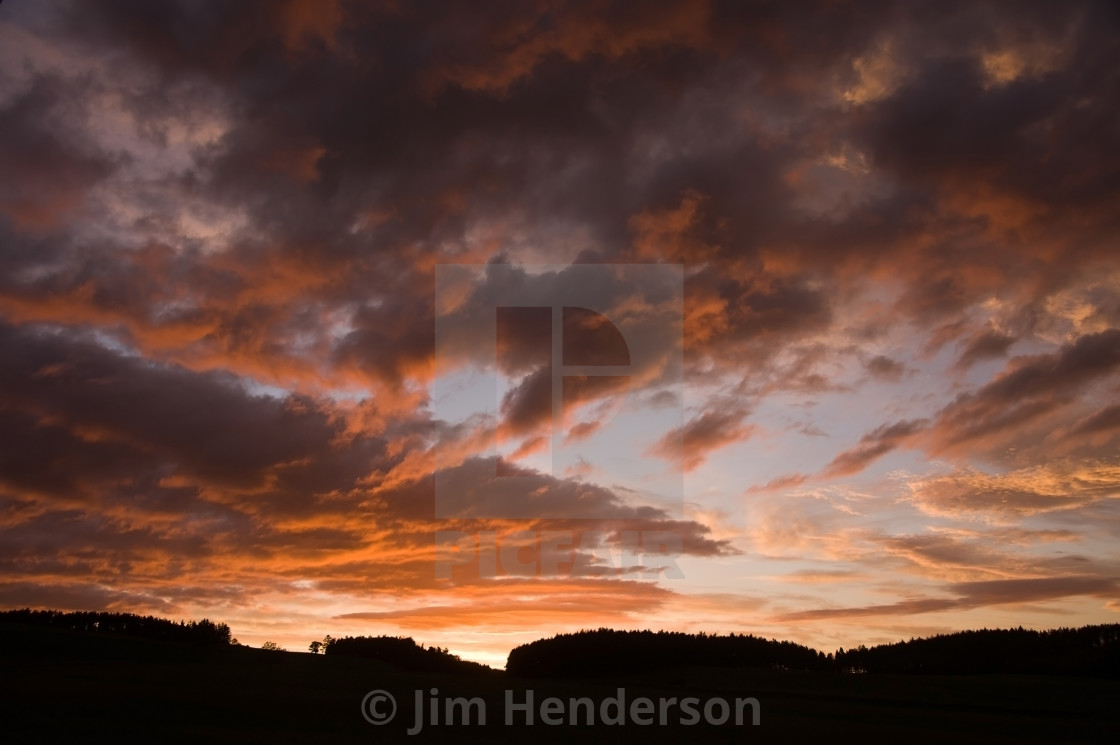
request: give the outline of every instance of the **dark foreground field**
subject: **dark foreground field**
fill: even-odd
[[[1120,681],[1089,678],[1029,676],[904,676],[687,668],[643,676],[619,675],[610,679],[520,679],[499,672],[469,675],[425,675],[403,672],[383,663],[353,658],[266,651],[242,647],[193,647],[175,643],[6,625],[0,644],[0,709],[4,742],[429,743],[605,743],[752,742],[985,743],[1120,743]],[[635,698],[716,698],[755,697],[761,706],[761,725],[723,726],[674,724],[679,715],[674,708],[668,726],[635,724],[589,727],[545,724],[505,726],[504,690],[521,703],[531,688],[537,707],[545,697],[605,699],[622,687],[630,702]],[[414,737],[405,732],[414,723],[413,691],[434,688],[443,696],[481,696],[487,704],[486,725],[426,727]],[[400,706],[394,721],[382,726],[369,725],[360,712],[364,696],[375,688],[393,693]]]

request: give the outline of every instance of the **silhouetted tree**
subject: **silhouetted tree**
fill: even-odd
[[[1021,628],[1000,630],[981,629],[887,644],[869,648],[862,646],[846,651],[839,649],[835,656],[835,667],[842,672],[958,674],[996,673],[1094,675],[1120,676],[1120,624],[1036,631]]]
[[[422,672],[468,672],[489,671],[489,668],[481,664],[463,660],[446,649],[438,646],[428,647],[417,643],[410,637],[348,637],[331,640],[330,644],[325,647],[325,653],[334,656],[351,656],[379,660],[407,670]]]
[[[228,625],[204,619],[200,621],[176,621],[149,616],[142,616],[126,613],[88,612],[83,611],[73,612],[24,609],[0,612],[0,622],[15,623],[56,628],[89,633],[126,635],[158,640],[173,641],[204,645],[228,645],[233,642]]]

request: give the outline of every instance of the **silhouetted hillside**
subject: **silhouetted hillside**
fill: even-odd
[[[1040,631],[1017,629],[968,631],[865,648],[838,651],[835,660],[837,669],[843,672],[956,674],[1004,673],[1120,676],[1120,624]]]
[[[554,636],[517,647],[510,652],[505,670],[527,677],[628,675],[680,667],[766,668],[776,670],[830,671],[845,673],[932,674],[1018,674],[1120,676],[1120,623],[1040,631],[1022,629],[983,629],[847,650],[826,654],[795,643],[744,635],[718,635],[601,629]],[[0,611],[0,623],[65,631],[212,646],[229,646],[231,639],[229,626],[207,620],[177,621],[128,613],[74,612],[23,609]],[[465,673],[492,672],[490,667],[462,659],[443,648],[418,644],[410,637],[358,637],[331,639],[322,648],[327,655],[378,660],[408,671],[427,673]]]
[[[598,630],[559,635],[520,646],[511,651],[506,666],[507,672],[524,676],[592,676],[637,673],[682,666],[755,667],[802,670],[829,670],[833,668],[831,656],[794,643],[733,634],[726,636],[660,631],[622,631],[602,628]]]
[[[148,639],[206,645],[228,645],[231,641],[230,629],[225,623],[214,623],[206,619],[200,621],[178,622],[151,616],[142,616],[126,613],[91,612],[87,611],[69,612],[42,610],[21,609],[0,612],[0,623],[18,624],[92,633],[122,635]]]
[[[408,672],[382,662],[343,655],[269,651],[240,645],[199,646],[113,634],[20,624],[0,625],[0,714],[5,744],[61,742],[285,744],[405,743],[409,745],[530,742],[535,745],[640,742],[647,745],[838,742],[936,744],[959,742],[1025,745],[1120,742],[1115,702],[1120,698],[1120,680],[1053,676],[842,675],[838,673],[720,667],[693,667],[634,676],[623,670],[613,676],[524,679],[488,669],[476,674]],[[684,725],[671,716],[665,726],[543,726],[539,716],[532,727],[519,715],[506,727],[503,714],[510,694],[516,702],[587,697],[597,703],[616,696],[622,686],[629,702],[643,696],[651,700],[751,696],[761,702],[762,724],[758,727]],[[435,688],[445,702],[451,697],[482,697],[489,715],[485,726],[452,724],[441,715],[441,726],[426,725],[416,737],[405,733],[419,714],[428,720],[431,697],[418,704],[414,693]],[[376,727],[365,718],[365,698],[374,688],[392,693],[399,708],[393,721]]]
[[[1090,675],[1120,677],[1120,624],[1040,631],[1020,629],[967,631],[871,647],[861,647],[828,655],[794,643],[733,634],[725,636],[671,632],[600,630],[559,635],[517,647],[509,654],[506,671],[523,676],[597,676],[640,673],[685,666],[757,668],[855,673]]]
[[[445,743],[614,743],[628,741],[665,745],[701,740],[708,745],[744,742],[905,742],[909,745],[963,741],[1023,745],[1119,742],[1116,713],[1120,679],[1059,675],[930,675],[905,667],[896,669],[914,674],[844,674],[856,659],[862,664],[894,664],[917,651],[946,659],[958,655],[976,662],[1011,638],[1022,659],[1031,659],[1036,641],[1076,669],[1098,669],[1088,660],[1115,659],[1117,625],[1053,632],[979,631],[843,652],[836,658],[790,643],[747,637],[599,630],[534,642],[512,652],[510,671],[528,673],[534,662],[554,664],[566,654],[588,674],[525,679],[457,659],[445,650],[397,637],[331,639],[324,655],[271,651],[230,644],[183,644],[183,630],[206,626],[121,614],[14,611],[0,614],[0,706],[5,743],[84,742],[366,743],[370,742]],[[670,717],[667,724],[626,731],[618,727],[529,726],[519,715],[506,727],[503,713],[508,701],[588,698],[597,704],[617,695],[622,687],[629,701],[750,696],[761,702],[762,725],[747,732],[736,726],[691,726]],[[439,726],[430,724],[435,698],[422,700],[414,695],[436,689],[442,699],[481,697],[489,714],[486,726],[474,722],[469,729],[442,716]],[[396,718],[382,726],[367,720],[366,696],[375,689],[395,696]],[[405,733],[420,716],[427,723],[418,736]]]
[[[382,661],[410,671],[433,673],[463,672],[474,673],[493,670],[485,665],[461,659],[444,648],[419,646],[411,637],[394,637],[388,636],[368,637],[360,636],[334,639],[323,648],[327,655],[358,657]]]

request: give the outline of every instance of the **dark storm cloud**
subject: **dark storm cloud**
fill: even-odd
[[[706,329],[689,335],[693,350],[720,359],[750,350],[751,362],[761,366],[787,340],[827,328],[833,288],[819,283],[853,254],[890,249],[906,232],[929,228],[922,214],[949,185],[930,176],[909,195],[870,202],[822,232],[787,204],[794,194],[785,177],[801,157],[815,157],[828,133],[787,89],[737,90],[730,69],[784,82],[788,75],[844,65],[867,51],[902,18],[892,7],[820,8],[821,15],[795,17],[782,10],[663,4],[642,13],[572,4],[549,16],[524,7],[502,22],[458,5],[397,9],[345,4],[325,15],[334,20],[288,34],[302,14],[260,4],[116,4],[96,14],[80,7],[82,35],[116,42],[175,78],[204,73],[230,97],[251,100],[255,108],[198,161],[222,202],[242,204],[255,216],[255,227],[284,239],[271,253],[300,254],[324,278],[328,307],[360,307],[333,358],[336,365],[395,384],[422,369],[431,325],[422,305],[429,288],[416,259],[434,252],[464,252],[463,233],[481,219],[535,225],[576,223],[588,229],[600,257],[625,256],[634,215],[674,209],[686,192],[703,195],[677,246],[660,240],[663,257],[679,261],[710,260],[713,266],[689,277],[688,302]],[[907,160],[926,156],[932,166],[951,168],[979,157],[1015,159],[987,146],[1009,127],[1029,130],[1038,114],[1069,103],[1062,85],[1031,79],[984,89],[976,45],[992,40],[970,32],[941,68],[905,48],[899,53],[918,70],[895,94],[832,120],[839,133],[864,131],[883,168],[901,173],[927,173]],[[914,278],[911,306],[929,316],[955,312],[974,296],[973,253],[954,270],[948,260]],[[744,109],[794,128],[769,140],[747,126],[738,137],[722,91],[738,96]],[[806,241],[811,245],[789,252],[793,272],[770,277],[758,249],[766,243]],[[1016,22],[1021,34],[1067,28],[1073,16],[1035,9]],[[928,124],[922,102],[934,92],[963,89],[971,98],[932,110],[940,119]],[[992,14],[953,5],[941,25],[954,32]],[[652,158],[638,146],[653,135],[681,145],[675,158]],[[287,318],[270,310],[255,321],[286,329]],[[241,343],[232,346],[255,355],[275,350]],[[912,131],[911,118],[932,131],[929,138]],[[372,228],[358,237],[346,231],[357,223]],[[1094,63],[1088,52],[1077,55],[1073,65]],[[1098,38],[1082,28],[1086,42],[1099,50]],[[687,17],[689,33],[670,31]],[[1094,85],[1089,69],[1081,86]]]
[[[84,439],[73,434],[66,427],[48,423],[39,416],[11,408],[10,402],[5,402],[0,410],[0,440],[3,444],[3,453],[0,457],[3,483],[18,490],[81,502],[95,502],[96,486],[132,478],[144,472],[150,460],[135,448],[121,443]]]
[[[49,420],[54,417],[72,428],[103,434],[109,441],[120,439],[141,450],[151,448],[205,477],[247,485],[260,481],[266,469],[321,452],[334,434],[325,415],[315,410],[311,402],[249,395],[233,381],[218,374],[198,374],[112,353],[97,344],[55,331],[0,326],[0,345],[7,351],[0,365],[0,382],[6,404]]]
[[[4,123],[0,146],[0,170],[5,176],[0,182],[0,214],[17,229],[31,234],[57,232],[86,208],[88,191],[114,168],[111,159],[75,136],[74,119],[82,115],[81,107],[73,104],[81,90],[80,84],[47,77],[36,77],[27,89],[0,105],[0,120]],[[5,257],[5,264],[22,259],[18,252]],[[14,247],[6,241],[5,254]]]
[[[1106,3],[1085,3],[1076,7],[1039,3],[1019,4],[1013,14],[1004,13],[1006,5],[951,3],[936,18],[930,15],[910,46],[898,49],[899,61],[916,68],[896,93],[870,105],[858,127],[874,156],[897,173],[918,182],[968,174],[1012,192],[1044,198],[1047,203],[1077,208],[1103,198],[1114,185],[1116,157],[1095,158],[1089,154],[1116,153],[1108,145],[1118,134],[1106,124],[1116,103],[1096,96],[1114,81],[1117,52],[1106,40],[1118,22],[1115,8]],[[983,55],[1002,49],[1014,54],[1015,75],[1002,80]],[[957,32],[951,43],[937,32]],[[984,20],[1000,22],[998,26],[983,25]],[[941,55],[930,54],[940,46]]]

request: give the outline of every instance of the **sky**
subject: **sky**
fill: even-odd
[[[557,633],[599,627],[747,633],[796,641],[824,650],[983,627],[1048,628],[1120,621],[1120,54],[1120,13],[1108,2],[433,2],[7,2],[0,16],[0,606],[117,611],[226,621],[242,643],[302,649],[325,635],[405,635],[499,667],[512,646]]]

